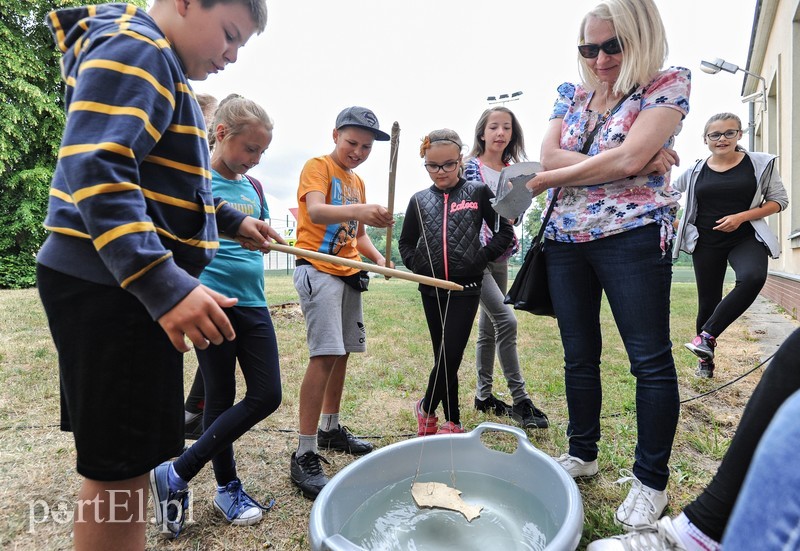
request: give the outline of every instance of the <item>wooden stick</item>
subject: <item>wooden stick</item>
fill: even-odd
[[[399,143],[399,134],[400,130],[398,122],[394,121],[391,132],[390,161],[390,168],[388,188],[388,198],[387,207],[389,214],[393,216],[394,212],[395,186],[396,177],[397,159]],[[388,226],[386,237],[386,249],[385,258],[388,265],[391,261],[392,237],[392,226]]]
[[[381,274],[385,276],[394,277],[448,290],[453,290],[462,291],[464,287],[453,282],[416,274],[373,264],[341,258],[331,255],[275,243],[271,243],[269,247],[273,250],[290,254],[323,261]]]

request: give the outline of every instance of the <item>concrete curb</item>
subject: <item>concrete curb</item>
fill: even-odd
[[[777,351],[780,346],[788,336],[800,327],[800,322],[781,311],[778,305],[759,295],[754,303],[742,316],[739,320],[747,325],[750,331],[760,344],[761,352],[761,361],[765,360]]]

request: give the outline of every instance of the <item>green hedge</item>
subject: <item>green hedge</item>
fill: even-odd
[[[9,289],[21,289],[35,287],[36,283],[36,261],[34,255],[22,254],[17,256],[0,256],[0,288]]]

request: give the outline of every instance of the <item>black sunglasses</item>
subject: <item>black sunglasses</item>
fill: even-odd
[[[582,57],[591,59],[596,58],[601,50],[608,55],[614,55],[622,52],[622,44],[618,37],[612,37],[599,45],[595,44],[582,44],[578,46],[579,53]]]

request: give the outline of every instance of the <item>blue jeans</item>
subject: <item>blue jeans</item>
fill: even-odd
[[[800,471],[797,467],[797,451],[800,444],[800,426],[797,421],[800,415],[800,391],[796,391],[779,409],[759,444],[725,532],[722,544],[725,551],[746,550],[792,550],[800,548]]]
[[[670,290],[672,269],[669,251],[664,254],[660,247],[660,232],[657,223],[589,242],[565,243],[548,240],[544,249],[550,290],[564,350],[566,395],[569,415],[569,454],[586,461],[596,460],[598,453],[602,391],[600,367],[602,348],[600,317],[601,297],[605,292],[630,362],[630,371],[636,378],[636,400],[638,437],[633,473],[644,485],[662,491],[668,482],[668,464],[679,414],[679,395],[669,331]]]

